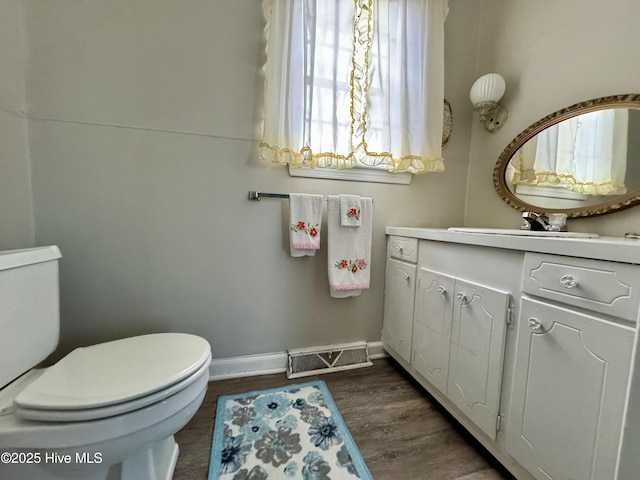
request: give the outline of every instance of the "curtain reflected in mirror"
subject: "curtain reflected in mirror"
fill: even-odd
[[[553,187],[587,195],[619,195],[627,192],[624,184],[627,158],[628,119],[630,113],[625,109],[612,110],[592,112],[569,119],[549,127],[524,145],[516,154],[510,165],[513,171],[512,180],[516,193],[520,185]]]
[[[636,95],[626,95],[592,100],[566,108],[546,117],[523,132],[504,150],[494,172],[494,183],[502,199],[519,209],[543,212],[566,211],[572,216],[581,216],[606,213],[611,209],[625,208],[638,200],[640,191],[640,97]]]

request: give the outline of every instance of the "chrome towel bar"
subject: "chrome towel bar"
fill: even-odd
[[[268,193],[257,191],[249,191],[248,194],[248,199],[251,200],[260,201],[262,197],[281,198],[289,198],[289,194]]]
[[[275,198],[289,198],[290,196],[289,194],[273,193],[269,193],[257,191],[248,191],[248,200],[259,201],[264,197]],[[325,195],[325,200],[327,198]]]

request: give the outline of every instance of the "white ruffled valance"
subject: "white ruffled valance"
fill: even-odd
[[[265,34],[267,59],[264,68],[265,85],[262,139],[259,148],[261,158],[270,162],[299,166],[343,169],[358,166],[382,166],[392,172],[435,172],[445,170],[442,158],[442,130],[444,87],[444,22],[447,12],[447,0],[356,0],[352,1],[316,0],[263,0],[263,8],[266,20]]]

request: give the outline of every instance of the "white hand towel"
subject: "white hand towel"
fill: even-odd
[[[316,251],[320,248],[320,233],[322,217],[323,203],[323,196],[312,194],[300,194],[292,193],[289,196],[290,208],[290,249],[292,257],[310,256],[314,256]]]
[[[340,202],[341,218],[340,216],[342,226],[361,227],[361,201],[360,196],[340,194],[339,196]]]
[[[340,207],[340,200],[338,196],[329,196],[328,201],[327,219],[328,237],[328,273],[331,296],[335,298],[343,298],[347,296],[356,296],[360,294],[362,289],[369,289],[370,278],[371,238],[372,232],[372,199],[367,197],[360,198],[361,209],[360,216],[361,224],[360,228],[343,227],[340,220],[342,211]]]

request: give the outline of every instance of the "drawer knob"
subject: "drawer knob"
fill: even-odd
[[[528,325],[531,330],[535,332],[539,332],[542,331],[542,326],[541,322],[537,319],[533,317],[532,317],[528,319]]]
[[[446,297],[447,292],[445,287],[443,286],[439,286],[437,289],[438,293],[443,297]]]
[[[562,286],[568,289],[571,289],[577,287],[578,283],[577,279],[572,275],[564,275],[560,278],[560,282]]]

